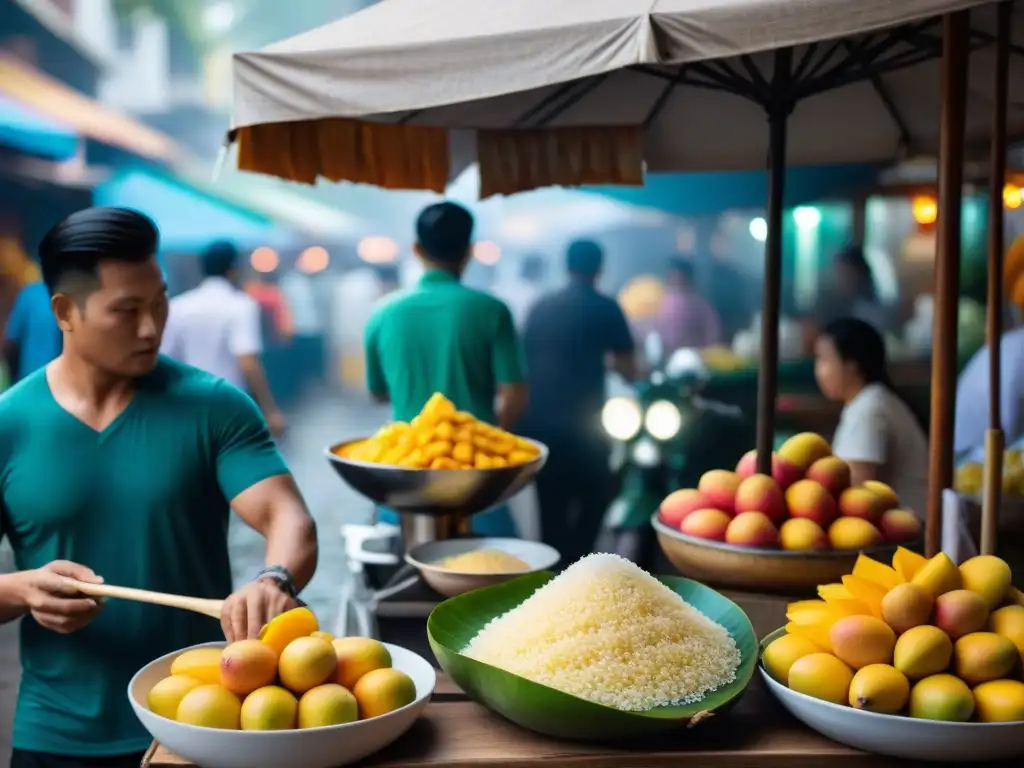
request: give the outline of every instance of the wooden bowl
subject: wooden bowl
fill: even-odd
[[[818,585],[839,582],[843,576],[851,573],[860,551],[790,551],[744,547],[688,536],[664,524],[655,513],[650,520],[665,555],[684,576],[713,585],[759,592],[797,593],[815,590]],[[884,545],[863,550],[869,557],[888,563],[896,549],[896,545]]]

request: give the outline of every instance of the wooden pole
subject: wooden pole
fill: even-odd
[[[766,215],[767,233],[765,243],[765,262],[759,364],[756,435],[757,469],[759,473],[771,476],[778,372],[778,341],[780,314],[782,271],[782,239],[787,130],[790,102],[788,94],[792,60],[792,48],[776,50],[772,86],[774,93],[772,103],[768,105],[769,127],[768,196]]]
[[[965,134],[969,25],[969,11],[958,11],[943,18],[944,38],[941,68],[941,89],[938,218],[935,305],[931,389],[931,415],[929,441],[929,468],[925,538],[926,556],[931,557],[941,549],[943,491],[953,484],[953,436],[957,347],[958,294],[962,204],[963,164]]]
[[[989,350],[989,428],[986,433],[980,551],[984,554],[996,554],[999,510],[1001,504],[1003,455],[1005,439],[1001,419],[1001,343],[1003,308],[1002,280],[1004,247],[1004,211],[1003,194],[1006,173],[1007,109],[1009,46],[1012,3],[1003,1],[997,12],[996,53],[994,70],[988,218],[988,256],[986,333]]]

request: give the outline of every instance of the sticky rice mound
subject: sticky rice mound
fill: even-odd
[[[664,585],[631,562],[614,554],[593,554],[582,559],[543,586],[519,606],[488,622],[460,653],[528,679],[593,702],[625,711],[642,711],[665,705],[695,703],[711,692],[733,681],[742,658],[739,649],[725,628],[713,622]]]

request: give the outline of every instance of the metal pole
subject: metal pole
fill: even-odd
[[[786,157],[787,125],[791,105],[788,96],[792,59],[792,48],[786,48],[775,52],[772,103],[768,106],[769,122],[768,197],[766,214],[767,232],[765,243],[765,260],[758,388],[756,437],[757,469],[759,473],[771,476],[778,370],[778,342],[782,276],[782,236]]]
[[[941,89],[938,219],[935,304],[931,390],[931,416],[929,440],[929,466],[926,526],[926,556],[931,557],[941,549],[943,491],[953,484],[953,435],[956,373],[958,294],[960,250],[969,28],[969,10],[945,15]]]
[[[998,518],[1001,504],[1003,455],[1005,438],[1001,422],[1001,343],[1003,308],[1002,280],[1004,248],[1004,212],[1003,193],[1006,173],[1007,109],[1010,27],[1013,3],[1005,2],[998,7],[993,92],[993,120],[991,140],[988,228],[988,254],[986,335],[989,349],[989,426],[985,440],[985,464],[980,549],[983,554],[995,554],[997,545]]]

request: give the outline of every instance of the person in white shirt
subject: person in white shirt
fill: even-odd
[[[848,317],[835,320],[827,325],[815,344],[815,376],[824,396],[844,404],[832,445],[833,453],[850,465],[852,483],[858,484],[868,480],[879,480],[893,488],[904,506],[923,518],[925,512],[928,456],[927,437],[922,422],[906,402],[895,392],[888,375],[884,339],[875,327],[861,319]]]
[[[954,449],[957,455],[968,455],[983,450],[986,430],[989,426],[988,414],[989,402],[989,368],[990,354],[989,347],[985,344],[971,359],[961,373],[957,384]],[[1024,434],[1022,400],[1024,396],[1024,327],[1005,332],[1001,338],[1001,367],[1000,374],[1001,426],[1008,446],[1016,443]]]
[[[237,286],[240,279],[239,254],[235,245],[225,241],[217,241],[209,246],[200,256],[204,278],[199,286],[172,299],[161,349],[161,353],[220,377],[248,392],[261,408],[271,431],[276,434],[284,432],[285,420],[272,395],[260,357],[262,350],[262,330],[259,304]]]

